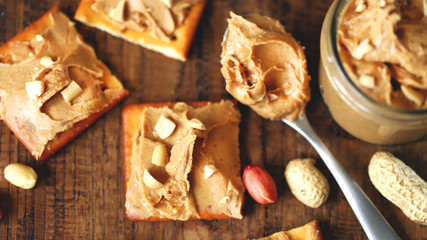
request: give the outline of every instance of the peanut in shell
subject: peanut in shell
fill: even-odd
[[[300,201],[307,206],[314,208],[316,208],[323,204],[327,199],[329,195],[330,189],[329,184],[326,178],[315,166],[315,160],[311,158],[304,159],[295,159],[290,161],[286,167],[284,175],[291,191],[294,196]]]
[[[411,220],[423,225],[427,225],[427,183],[413,170],[398,158],[387,152],[377,152],[372,156],[368,169],[368,173],[371,181],[375,187],[381,194],[395,205],[400,208],[405,215]]]

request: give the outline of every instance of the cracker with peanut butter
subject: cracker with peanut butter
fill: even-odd
[[[254,240],[321,240],[323,239],[317,220],[308,223],[302,226],[285,231],[278,232],[273,234],[269,236],[256,239]]]
[[[54,7],[23,31],[0,47],[0,117],[27,148],[35,159],[42,160],[47,158],[83,131],[99,117],[128,95],[120,82],[96,56],[94,50],[89,45],[85,44],[71,21],[62,13]]]
[[[81,0],[74,17],[85,24],[92,26],[133,43],[163,54],[163,55],[183,61],[187,60],[187,55],[199,21],[207,0]]]
[[[122,113],[126,194],[126,214],[129,219],[135,221],[151,221],[205,219],[223,219],[242,218],[241,210],[244,202],[244,187],[240,175],[240,165],[238,141],[240,114],[236,107],[235,102],[228,100],[217,102],[205,102],[151,103],[135,104],[125,107]]]

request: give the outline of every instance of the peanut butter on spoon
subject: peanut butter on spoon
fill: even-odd
[[[262,117],[273,120],[286,118],[292,121],[304,112],[305,107],[310,98],[310,88],[309,83],[311,79],[308,74],[304,49],[284,28],[278,21],[271,18],[254,14],[244,18],[231,12],[231,17],[228,21],[228,30],[226,38],[222,44],[223,50],[221,55],[222,73],[226,81],[226,90],[242,103],[249,106]]]

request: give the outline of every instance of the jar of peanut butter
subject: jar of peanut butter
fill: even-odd
[[[427,4],[423,4],[422,0],[409,1],[399,0],[336,0],[330,8],[325,18],[321,33],[321,58],[319,70],[320,90],[332,116],[339,125],[353,136],[367,142],[377,144],[397,144],[410,142],[421,138],[427,134],[427,42]]]

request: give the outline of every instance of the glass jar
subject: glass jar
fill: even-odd
[[[367,142],[377,144],[397,144],[410,142],[419,139],[427,134],[427,109],[417,110],[411,110],[401,109],[384,104],[370,97],[357,86],[349,77],[345,70],[338,54],[337,37],[337,31],[341,17],[347,6],[353,0],[335,0],[331,6],[324,20],[322,28],[320,45],[321,57],[319,69],[319,83],[322,96],[333,118],[342,128],[355,137]]]

